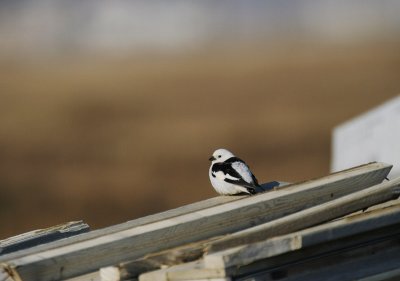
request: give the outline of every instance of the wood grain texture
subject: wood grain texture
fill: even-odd
[[[204,263],[206,268],[226,268],[234,266],[240,266],[248,264],[257,260],[263,259],[292,251],[343,238],[395,224],[400,224],[400,200],[395,200],[393,205],[382,209],[378,209],[364,214],[360,214],[335,221],[327,223],[300,231],[270,239],[260,242],[232,248],[227,250],[210,254],[204,256]]]
[[[105,281],[101,279],[100,271],[98,271],[91,273],[82,275],[77,277],[67,279],[64,281]]]
[[[356,245],[365,245],[370,241],[374,241],[384,239],[386,234],[389,236],[394,236],[388,232],[382,230],[392,226],[396,228],[400,225],[400,200],[394,200],[391,206],[385,207],[366,213],[357,215],[351,218],[345,218],[286,235],[274,238],[261,242],[234,248],[221,252],[205,256],[203,260],[177,265],[154,272],[150,272],[143,274],[143,280],[152,280],[153,275],[162,276],[166,280],[189,280],[208,277],[210,278],[229,277],[234,277],[242,275],[247,275],[260,270],[277,267],[291,262],[295,263],[303,258],[307,259],[307,256],[317,256],[332,252],[341,249],[352,248]],[[378,234],[372,235],[363,235],[372,231],[378,232]],[[274,261],[265,261],[275,257]],[[261,264],[254,266],[257,262]],[[363,237],[362,239],[354,237]],[[329,246],[329,243],[335,246]]]
[[[397,238],[376,243],[367,244],[363,246],[351,249],[347,249],[340,252],[328,253],[315,259],[304,260],[300,263],[291,263],[283,266],[279,269],[250,274],[242,278],[235,279],[239,281],[250,280],[263,280],[261,281],[276,280],[279,275],[278,279],[284,281],[305,281],[324,280],[328,281],[341,280],[345,281],[350,280],[356,280],[387,271],[397,269],[400,265],[400,246]]]
[[[28,255],[10,260],[6,262],[8,268],[21,276],[23,281],[49,281],[69,278],[94,271],[102,267],[141,257],[147,254],[164,250],[173,247],[238,231],[294,213],[317,204],[335,199],[376,184],[382,181],[390,171],[391,166],[383,163],[371,163],[314,180],[285,187],[276,191],[247,197],[231,202],[175,216],[165,219],[165,214],[158,219],[154,217],[146,222],[132,223],[133,227],[121,231],[121,225],[117,227],[118,231],[109,231],[105,234],[89,239],[84,239],[75,243],[65,245],[35,254]]]
[[[358,280],[361,281],[396,281],[400,280],[400,268],[392,270],[370,276],[360,279]]]
[[[121,263],[117,266],[120,271],[121,280],[129,280],[137,277],[141,274],[147,272],[154,271],[166,266],[170,266],[188,262],[196,260],[203,255],[204,249],[204,243],[190,243],[182,246],[169,249],[165,251],[154,253],[147,255],[143,258],[136,260]],[[207,239],[207,243],[216,239],[210,238],[212,239]]]
[[[229,277],[236,279],[241,276],[244,278],[238,280],[253,280],[250,278],[258,278],[255,280],[287,280],[304,280],[297,278],[308,276],[311,272],[314,278],[306,278],[305,280],[330,280],[329,278],[341,276],[340,280],[353,280],[360,277],[378,273],[387,270],[392,270],[399,266],[400,262],[398,250],[400,249],[398,242],[399,237],[397,232],[397,236],[386,237],[381,234],[381,238],[377,240],[372,239],[359,243],[356,238],[347,245],[338,241],[334,247],[327,247],[319,252],[314,249],[310,251],[306,252],[302,250],[298,252],[295,258],[290,259],[291,255],[287,255],[271,257],[277,261],[262,260],[255,268],[252,264],[222,269],[212,268],[205,268],[201,261],[174,266],[173,267],[143,274],[139,280],[144,281],[155,280],[176,281],[221,278]],[[354,274],[358,275],[352,275],[353,268],[361,268]],[[345,275],[353,277],[349,279],[344,278]],[[363,265],[367,265],[368,270],[365,270]],[[386,263],[385,259],[392,259]],[[334,270],[336,266],[341,269]],[[342,269],[347,267],[347,272]]]
[[[0,241],[0,255],[22,250],[42,244],[45,244],[50,242],[59,240],[65,238],[71,237],[79,234],[88,232],[90,230],[89,225],[81,221],[73,221],[75,222],[70,222],[51,227],[49,228],[36,230],[8,238]]]
[[[271,237],[289,233],[295,231],[309,227],[352,213],[377,204],[398,198],[400,191],[400,178],[385,182],[322,204],[286,216],[233,234],[212,243],[209,248],[209,252],[214,252],[249,243],[253,243]]]
[[[224,269],[212,268],[205,268],[202,260],[197,260],[197,261],[181,264],[151,272],[146,273],[139,275],[139,281],[151,281],[155,280],[159,281],[178,280],[191,280],[195,279],[218,278],[226,278],[230,277],[226,274]]]
[[[219,196],[173,209],[163,212],[147,216],[123,223],[97,230],[92,231],[66,239],[59,241],[49,243],[28,249],[22,252],[18,252],[0,256],[0,261],[10,260],[29,255],[61,247],[75,243],[81,242],[121,231],[132,228],[155,222],[166,219],[207,208],[239,200],[246,196]]]
[[[393,236],[365,242],[361,244],[354,240],[352,246],[337,244],[333,247],[328,247],[319,253],[314,250],[307,252],[301,251],[295,258],[290,259],[288,255],[274,261],[263,260],[263,263],[257,267],[247,265],[222,269],[210,268],[205,268],[201,261],[175,266],[169,268],[147,273],[140,276],[139,281],[148,281],[152,280],[163,281],[192,281],[200,279],[226,278],[230,277],[236,280],[279,280],[337,280],[340,275],[339,280],[352,280],[372,274],[374,275],[383,271],[392,270],[400,265],[400,259],[398,237]],[[353,273],[354,268],[362,269]],[[390,259],[390,262],[386,262],[385,259]]]
[[[60,247],[74,243],[80,242],[124,230],[162,220],[208,208],[242,199],[248,196],[245,195],[239,195],[235,196],[219,196],[197,202],[159,213],[147,216],[109,227],[89,232],[82,235],[72,236],[65,240],[59,241],[53,243],[47,242],[43,245],[37,246],[25,251],[21,252],[7,254],[6,252],[2,252],[2,243],[5,243],[8,239],[0,241],[0,261],[9,260],[28,255]],[[269,191],[273,189],[279,189],[290,184],[286,182],[274,181],[261,184],[259,192]],[[43,230],[32,231],[36,233],[62,227],[62,225]],[[88,225],[86,230],[89,230]],[[80,233],[86,232],[85,230]]]

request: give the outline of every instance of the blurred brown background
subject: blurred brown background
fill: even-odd
[[[293,182],[329,174],[331,130],[334,126],[400,93],[400,6],[398,1],[256,1],[150,1],[24,1],[0,1],[0,238],[73,220],[84,220],[95,229],[215,196],[208,179],[209,157],[216,148],[224,147],[230,149],[250,165],[260,182],[281,180]]]

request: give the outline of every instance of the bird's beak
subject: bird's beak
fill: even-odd
[[[209,161],[213,161],[217,159],[213,156],[209,158]]]

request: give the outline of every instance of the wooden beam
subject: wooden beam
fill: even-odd
[[[3,261],[15,259],[25,256],[49,250],[58,248],[75,243],[81,242],[100,237],[125,230],[159,221],[168,219],[188,213],[235,201],[247,197],[242,195],[243,196],[220,196],[197,202],[173,209],[163,212],[139,218],[134,220],[93,231],[72,237],[60,241],[52,242],[14,253],[0,256],[0,262]]]
[[[29,255],[75,243],[80,242],[113,233],[139,226],[174,217],[219,205],[245,198],[247,195],[238,195],[236,196],[219,196],[173,209],[133,220],[101,229],[88,232],[82,230],[83,235],[71,235],[67,239],[55,242],[54,243],[49,241],[42,245],[36,245],[34,247],[27,249],[22,252],[14,252],[12,251],[2,252],[0,247],[0,262],[2,261],[14,259],[24,256]],[[280,181],[273,181],[271,182],[263,183],[258,190],[259,193],[278,189],[285,186],[289,185],[289,183]]]
[[[379,183],[386,177],[392,166],[381,163],[371,163],[314,180],[285,187],[273,192],[268,192],[219,205],[185,214],[172,217],[168,219],[163,218],[154,222],[145,224],[93,238],[41,252],[6,261],[7,269],[21,276],[23,281],[47,281],[70,278],[91,272],[103,267],[142,257],[147,254],[164,250],[169,248],[234,232],[296,212],[320,203],[332,200]]]
[[[224,268],[205,268],[202,260],[197,260],[197,261],[181,264],[166,268],[142,274],[139,277],[139,281],[158,281],[181,280],[192,280],[212,278],[229,278],[229,273],[228,275]]]
[[[289,215],[251,228],[240,231],[219,240],[211,243],[208,252],[214,252],[245,244],[252,243],[263,240],[267,238],[288,233],[316,225],[363,209],[377,204],[398,198],[400,194],[400,178],[397,178],[345,196]]]
[[[68,239],[51,243],[52,241],[47,241],[42,245],[33,247],[22,252],[13,253],[14,250],[5,251],[6,246],[20,237],[33,234],[41,236],[48,231],[56,231],[64,227],[63,225],[57,226],[44,230],[37,230],[1,241],[0,242],[0,261],[8,260],[60,247],[74,243],[80,242],[131,228],[178,216],[189,213],[234,201],[242,199],[246,197],[246,195],[238,195],[236,196],[220,196],[197,202],[163,212],[147,216],[123,223],[97,230],[89,232],[89,227],[85,228],[82,224],[82,231],[77,228],[76,222],[72,222],[70,232]],[[258,191],[259,193],[278,189],[290,184],[286,182],[276,181],[262,183]],[[76,236],[72,234],[73,231],[77,234],[85,233],[86,234]],[[64,228],[63,232],[68,232]]]
[[[258,278],[254,280],[273,280],[284,278],[284,280],[326,280],[330,276],[353,276],[352,280],[358,278],[377,274],[388,270],[392,270],[400,266],[400,246],[397,242],[399,238],[398,234],[397,236],[387,237],[377,240],[372,240],[359,244],[355,236],[356,241],[348,241],[355,246],[341,245],[343,241],[339,240],[335,241],[336,245],[327,247],[322,251],[316,248],[310,249],[308,252],[303,249],[294,252],[295,256],[290,253],[271,257],[271,261],[268,259],[260,260],[258,265],[248,264],[239,267],[221,268],[205,268],[201,260],[196,262],[174,266],[173,267],[143,274],[139,277],[139,281],[187,281],[202,280],[218,278],[234,278],[234,280],[253,280],[252,278]],[[355,275],[352,275],[355,268]],[[308,277],[312,274],[313,278]]]
[[[90,273],[76,277],[64,280],[67,281],[105,281],[104,279],[102,280],[102,278],[100,274],[100,271],[95,271],[97,272]],[[119,279],[116,279],[116,281],[119,281]],[[107,280],[110,281],[112,280]]]
[[[41,229],[32,231],[2,240],[0,240],[0,255],[2,255],[13,252],[18,251],[42,244],[44,244],[61,239],[74,236],[83,233],[90,231],[89,225],[81,221],[74,221],[44,229]]]
[[[236,280],[255,280],[263,281],[281,279],[288,281],[336,280],[356,280],[380,273],[393,270],[399,268],[400,264],[400,246],[398,242],[398,235],[390,240],[380,241],[358,247],[337,252],[330,253],[306,260],[301,260],[283,265],[278,269],[268,270],[246,275],[242,277]]]
[[[255,272],[261,268],[259,267],[251,265],[258,261],[262,264],[261,269],[266,269],[273,267],[279,267],[283,264],[293,261],[298,261],[309,256],[317,256],[342,249],[351,248],[355,245],[366,245],[369,240],[382,240],[389,232],[383,230],[393,226],[400,227],[400,202],[396,201],[392,201],[392,206],[385,208],[358,215],[351,218],[345,218],[286,235],[281,236],[264,241],[234,248],[204,256],[203,260],[182,264],[159,270],[142,274],[139,280],[144,281],[151,280],[156,276],[161,280],[189,280],[205,278],[236,277],[237,275],[250,274],[253,267]],[[282,258],[276,262],[265,262],[265,260],[275,257],[281,257],[291,255],[292,258]],[[362,239],[354,237],[361,237],[367,232],[382,230],[378,236],[370,234]],[[329,246],[330,242],[334,247]],[[308,253],[303,250],[308,249]],[[295,256],[291,252],[296,252]],[[314,250],[318,247],[318,251]]]
[[[356,215],[350,218],[345,218],[289,234],[266,240],[261,242],[240,246],[223,251],[210,254],[204,256],[204,263],[206,268],[226,268],[234,266],[240,266],[251,263],[255,261],[312,246],[330,241],[347,237],[380,228],[395,224],[400,224],[400,203],[397,199],[392,206],[382,209],[373,211],[363,214]]]
[[[396,281],[400,280],[400,270],[398,267],[397,269],[391,270],[381,273],[370,276],[360,279],[358,280],[361,281]]]

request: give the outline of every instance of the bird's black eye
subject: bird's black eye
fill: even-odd
[[[221,155],[218,155],[218,158],[221,158]]]

